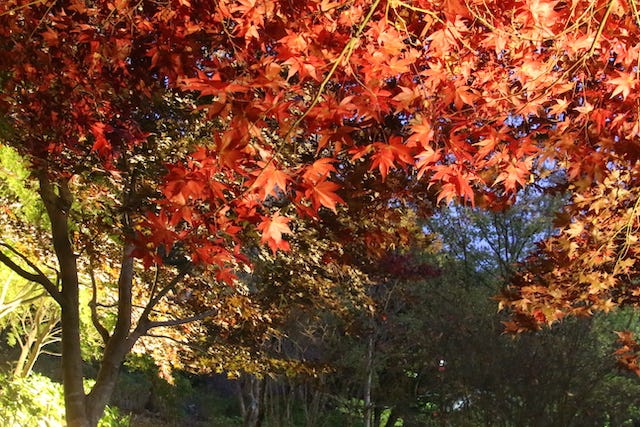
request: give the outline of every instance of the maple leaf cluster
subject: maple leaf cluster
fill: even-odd
[[[528,50],[505,56],[494,48],[491,28],[458,3],[355,1],[345,5],[316,1],[296,3],[281,1],[223,1],[214,6],[199,1],[143,2],[87,2],[79,0],[53,2],[5,1],[0,12],[3,49],[17,53],[2,60],[2,110],[20,142],[17,147],[50,173],[71,174],[98,168],[113,174],[126,173],[121,163],[150,136],[142,124],[140,105],[173,87],[198,96],[197,106],[216,127],[207,146],[196,148],[188,159],[167,165],[168,173],[159,189],[165,199],[142,223],[149,231],[140,237],[141,245],[170,246],[177,240],[187,240],[195,261],[224,265],[238,253],[240,224],[253,224],[273,250],[286,249],[293,213],[282,213],[269,201],[285,198],[295,205],[298,214],[313,215],[320,209],[336,211],[342,202],[339,164],[362,161],[384,181],[394,172],[411,174],[436,190],[438,200],[474,199],[474,191],[510,193],[525,182],[537,147],[532,136],[504,123],[518,99],[537,96],[533,87],[505,98],[519,80],[509,72],[510,64],[527,57]],[[537,59],[542,63],[552,54],[543,54]],[[488,66],[498,60],[500,67]]]
[[[426,215],[434,202],[462,201],[494,207],[512,200],[519,188],[559,170],[573,198],[565,213],[571,219],[558,235],[550,240],[515,283],[504,303],[538,323],[635,302],[635,197],[640,119],[638,104],[639,13],[634,2],[613,0],[554,2],[544,0],[519,2],[438,0],[354,0],[349,2],[264,0],[172,0],[164,2],[119,0],[98,2],[79,0],[49,1],[7,0],[0,7],[0,48],[13,54],[0,57],[0,129],[3,139],[30,158],[35,168],[57,178],[91,173],[142,188],[130,158],[147,151],[157,129],[144,127],[156,114],[145,107],[172,93],[190,94],[194,112],[211,125],[207,139],[189,146],[189,154],[166,159],[164,176],[152,176],[146,209],[134,212],[136,252],[150,266],[179,243],[192,262],[215,266],[219,280],[233,281],[237,262],[246,262],[243,243],[255,233],[273,251],[286,250],[299,218],[316,218],[377,199],[389,210],[395,201],[411,202]],[[386,234],[382,228],[362,236],[373,244]]]
[[[611,168],[601,182],[592,183],[582,190],[574,184],[569,185],[568,190],[574,193],[568,204],[556,219],[557,233],[539,244],[537,250],[525,261],[500,298],[500,307],[508,307],[514,314],[512,320],[505,323],[508,332],[520,332],[539,328],[544,325],[550,325],[569,315],[585,317],[600,312],[609,312],[619,307],[637,307],[640,301],[638,253],[636,242],[640,225],[637,190],[637,171],[622,166],[626,160],[618,159],[620,167]],[[637,354],[630,350],[631,335],[624,335],[625,340],[619,339],[622,346],[616,353],[621,364],[638,373],[636,364]]]
[[[615,355],[617,356],[619,365],[625,369],[640,375],[640,366],[638,366],[638,359],[640,351],[640,346],[635,338],[633,333],[626,331],[622,332],[617,332],[619,348],[616,350]]]
[[[275,2],[230,4],[226,12],[233,51],[219,51],[211,60],[209,74],[199,70],[194,77],[180,77],[178,86],[215,99],[207,110],[217,119],[225,118],[212,155],[219,166],[242,176],[243,185],[229,197],[219,200],[219,206],[235,205],[240,193],[242,206],[229,211],[250,209],[270,198],[288,197],[301,213],[312,214],[323,206],[334,211],[343,200],[337,193],[343,185],[336,168],[345,161],[362,161],[384,181],[392,171],[412,173],[422,184],[435,189],[437,201],[457,198],[473,202],[477,192],[490,201],[508,195],[527,183],[531,170],[543,159],[561,157],[570,178],[599,178],[606,169],[606,159],[601,153],[616,139],[616,150],[630,151],[628,127],[622,124],[622,116],[629,123],[630,72],[631,62],[619,55],[621,41],[629,39],[628,34],[600,34],[591,44],[586,24],[605,26],[608,19],[625,24],[633,17],[630,9],[608,5],[605,15],[591,3],[579,4],[574,8],[549,8],[542,4],[523,5],[515,11],[495,3],[485,9],[464,6],[454,1],[439,6],[429,2],[354,3],[348,6],[332,7],[311,2],[296,7]],[[259,210],[256,220],[266,242],[274,249],[285,249],[288,219],[280,212]],[[598,143],[572,144],[566,142],[584,139],[583,130],[594,127],[601,137]],[[514,34],[505,30],[513,12],[520,27]],[[311,25],[297,18],[306,12],[315,18]],[[600,60],[604,73],[592,80]],[[445,7],[439,15],[431,12],[438,6]],[[573,19],[580,19],[573,28],[566,25]]]

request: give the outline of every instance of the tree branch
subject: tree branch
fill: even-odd
[[[145,334],[145,336],[153,338],[166,339],[174,342],[178,344],[190,347],[192,346],[187,342],[180,341],[179,339],[167,335],[159,334],[147,333],[149,334]]]
[[[182,268],[179,272],[165,287],[161,289],[155,297],[151,298],[140,317],[139,323],[143,322],[147,322],[148,326],[148,317],[153,309],[163,297],[167,295],[170,291],[174,290],[178,283],[186,276],[188,272],[188,268]]]
[[[93,263],[93,254],[90,254],[89,259],[89,272],[91,281],[92,289],[92,296],[90,301],[88,305],[90,309],[91,313],[91,319],[94,326],[100,335],[102,339],[105,344],[107,343],[110,337],[108,330],[103,326],[99,319],[97,311],[97,285],[94,272]]]
[[[100,303],[96,303],[96,307],[107,308],[112,308],[117,307],[117,303],[108,304]]]
[[[174,337],[167,335],[161,334],[147,333],[145,336],[153,338],[166,339],[174,342],[178,344],[201,352],[205,352],[207,350],[203,346],[194,344],[189,341],[182,341]]]
[[[150,323],[149,316],[159,301],[169,292],[175,289],[177,285],[187,274],[189,270],[189,266],[187,266],[182,268],[176,276],[154,297],[150,299],[139,318],[136,326],[127,339],[129,348],[132,348],[136,340],[148,332]]]
[[[158,286],[160,274],[160,265],[156,263],[155,266],[154,278],[153,283],[151,287],[151,289],[149,293],[150,297],[150,301],[154,296],[154,294]]]
[[[4,242],[0,242],[0,246],[6,248],[22,260],[37,273],[28,272],[16,263],[8,256],[0,250],[0,261],[20,276],[29,281],[37,283],[43,286],[44,288],[56,302],[61,303],[61,299],[60,292],[55,284],[33,263],[24,255],[11,246]]]
[[[208,310],[196,315],[184,318],[162,321],[153,321],[149,322],[147,326],[147,330],[158,327],[167,327],[176,326],[192,322],[206,318],[216,313],[217,309],[215,310]]]

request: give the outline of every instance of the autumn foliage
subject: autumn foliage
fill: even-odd
[[[5,3],[3,48],[18,55],[5,58],[4,108],[22,142],[19,147],[47,164],[49,168],[72,173],[82,167],[78,159],[96,158],[104,170],[114,172],[132,149],[150,136],[140,126],[139,105],[165,88],[196,93],[198,106],[217,127],[209,143],[186,159],[169,165],[160,213],[148,216],[143,225],[152,230],[156,245],[187,239],[204,248],[193,256],[208,264],[224,264],[239,222],[254,223],[272,249],[285,249],[291,214],[263,208],[266,199],[288,197],[302,214],[312,214],[322,207],[335,211],[342,202],[338,164],[363,160],[384,181],[390,173],[405,171],[436,191],[438,200],[490,201],[507,196],[528,182],[532,170],[541,165],[540,156],[566,164],[568,179],[598,179],[607,169],[607,153],[611,149],[633,156],[635,118],[633,33],[635,13],[631,3],[611,2],[480,4],[456,2],[303,2],[251,1],[208,3],[178,1],[163,5],[153,3],[60,1],[23,6],[19,1]],[[184,223],[190,228],[186,235],[175,228]],[[602,32],[607,25],[618,30]]]
[[[547,1],[369,0],[333,1],[237,0],[101,1],[79,0],[5,0],[0,7],[0,49],[7,54],[0,56],[0,129],[3,140],[28,158],[55,211],[53,199],[70,204],[67,193],[88,182],[96,195],[113,194],[108,212],[123,219],[100,224],[114,227],[146,266],[161,265],[172,250],[178,247],[193,265],[206,266],[218,280],[233,284],[239,264],[249,263],[243,248],[256,237],[273,252],[286,250],[300,220],[341,214],[347,209],[381,218],[381,226],[364,237],[374,252],[386,249],[397,235],[385,225],[394,206],[408,206],[426,216],[434,204],[455,200],[496,209],[512,201],[520,188],[531,183],[572,194],[557,235],[546,242],[504,296],[502,304],[518,313],[511,328],[554,321],[567,314],[584,314],[638,301],[635,243],[638,224],[636,187],[640,126],[638,76],[640,15],[635,0]],[[167,117],[186,124],[168,138],[161,119]],[[193,122],[206,123],[199,138],[190,138]],[[166,110],[167,101],[181,97],[180,112]],[[68,220],[64,206],[58,213]]]
[[[25,7],[9,1],[5,6],[4,48],[20,55],[6,59],[4,108],[22,142],[19,147],[57,171],[67,173],[97,166],[80,164],[77,159],[94,159],[110,174],[148,137],[140,123],[140,103],[165,89],[195,92],[198,106],[217,127],[206,147],[195,149],[189,159],[170,164],[162,191],[161,212],[148,215],[143,225],[154,238],[153,245],[171,245],[179,239],[201,247],[194,259],[210,264],[225,265],[240,223],[254,223],[272,249],[285,249],[291,214],[263,208],[267,199],[287,197],[299,213],[309,215],[323,207],[335,211],[343,202],[338,190],[344,186],[336,169],[339,163],[361,161],[384,181],[392,172],[409,172],[436,191],[438,200],[474,200],[474,190],[493,197],[514,191],[527,181],[538,146],[535,132],[522,132],[530,120],[528,114],[544,104],[548,82],[560,75],[520,76],[511,72],[515,66],[534,70],[557,56],[560,46],[539,49],[527,39],[560,30],[572,11],[548,12],[557,15],[554,28],[538,28],[541,11],[523,6],[516,20],[525,25],[521,34],[501,35],[494,30],[504,25],[499,10],[467,10],[457,2],[441,4],[385,2],[221,2],[215,6],[182,1],[169,4],[73,1],[40,3]],[[570,62],[581,53],[574,48],[563,61]],[[188,234],[176,229],[187,224]]]

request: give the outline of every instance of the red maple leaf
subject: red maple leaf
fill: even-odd
[[[281,170],[277,169],[272,162],[267,165],[259,172],[253,185],[257,189],[263,200],[269,196],[278,194],[276,188],[283,192],[286,192],[287,183],[290,179],[289,175]]]
[[[292,232],[288,225],[291,219],[283,216],[278,211],[271,217],[265,217],[261,223],[257,225],[258,230],[262,232],[261,243],[267,243],[274,254],[278,249],[286,251],[290,249],[289,243],[282,238],[283,234],[292,234]]]
[[[610,96],[612,98],[621,93],[623,99],[626,99],[635,87],[637,82],[638,82],[637,78],[636,73],[619,73],[619,77],[610,79],[605,82],[612,85],[615,87],[613,91]]]
[[[334,192],[341,187],[335,183],[325,180],[315,184],[305,192],[306,197],[310,198],[314,209],[316,210],[323,206],[331,210],[335,213],[337,213],[336,208],[336,203],[344,203],[344,200]]]
[[[402,137],[398,136],[390,137],[388,144],[380,143],[374,143],[376,151],[372,156],[372,162],[371,169],[375,169],[377,167],[384,181],[390,169],[395,169],[396,165],[404,166],[413,163],[413,158],[408,148],[403,142]]]
[[[334,160],[331,158],[323,158],[316,160],[312,165],[308,166],[303,175],[303,178],[307,181],[314,183],[316,183],[322,179],[325,179],[331,172],[335,172],[335,168],[332,163]]]

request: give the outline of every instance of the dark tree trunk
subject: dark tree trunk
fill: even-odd
[[[80,346],[79,300],[77,291],[67,289],[63,294],[62,319],[61,317],[62,329],[62,363],[64,396],[66,413],[66,419],[68,427],[91,427],[87,415],[83,382],[82,360]]]
[[[80,342],[79,284],[76,253],[74,253],[69,233],[68,215],[73,200],[66,180],[61,180],[56,189],[45,171],[39,177],[40,193],[50,220],[54,250],[58,260],[61,289],[58,300],[61,306],[62,344],[62,371],[67,426],[72,427],[90,427],[86,409],[85,400]]]
[[[92,427],[96,426],[114,389],[122,362],[135,342],[146,330],[140,325],[131,333],[132,291],[134,268],[131,245],[125,245],[118,284],[118,309],[116,326],[112,335],[107,341],[97,380],[90,394],[85,396],[83,381],[83,362],[81,354],[79,283],[77,261],[70,238],[68,215],[73,200],[66,180],[61,180],[55,188],[48,176],[44,173],[39,177],[40,185],[40,193],[50,219],[54,249],[59,263],[61,290],[56,299],[61,304],[62,348],[62,372],[67,426],[72,427]]]
[[[124,250],[118,284],[118,315],[115,328],[113,333],[107,342],[96,382],[91,392],[87,397],[87,412],[92,424],[97,424],[114,389],[119,373],[121,364],[135,342],[141,334],[138,329],[131,334],[132,293],[134,266],[132,254],[133,250],[133,245],[126,244]]]
[[[13,251],[34,270],[27,270],[0,251],[0,261],[26,279],[41,284],[61,308],[62,375],[65,404],[66,420],[68,427],[95,427],[102,415],[115,386],[121,365],[136,341],[151,328],[161,326],[173,326],[201,319],[213,312],[205,312],[188,318],[159,322],[150,321],[149,316],[154,306],[188,274],[188,267],[182,268],[177,276],[151,298],[134,328],[132,328],[132,297],[134,270],[133,244],[124,243],[118,287],[117,321],[112,335],[100,324],[95,311],[95,294],[91,304],[93,323],[105,342],[105,349],[96,383],[88,396],[84,391],[83,361],[81,353],[79,279],[77,257],[72,244],[69,222],[69,215],[73,200],[67,178],[58,179],[54,182],[45,170],[39,173],[39,192],[51,223],[53,248],[58,261],[59,273],[55,283],[25,257]],[[256,427],[260,425],[262,413],[258,412]],[[259,402],[263,397],[263,389],[260,393]]]

